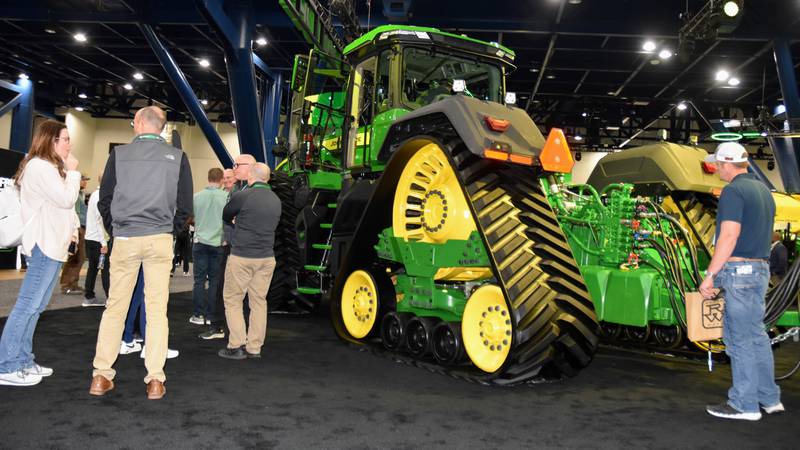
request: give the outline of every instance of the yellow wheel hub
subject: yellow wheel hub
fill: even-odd
[[[512,337],[512,328],[510,316],[503,294],[499,286],[487,284],[477,289],[470,297],[467,302],[462,319],[462,335],[466,351],[473,364],[485,372],[491,373],[500,369],[505,362],[510,352]]]
[[[376,322],[378,307],[378,293],[374,279],[367,271],[357,270],[350,274],[345,283],[342,294],[341,307],[342,318],[346,329],[351,336],[358,339],[366,337],[372,330]]]
[[[393,225],[395,236],[428,243],[441,243],[451,239],[466,240],[476,227],[460,185],[447,157],[437,144],[432,143],[424,146],[414,154],[405,167],[399,179],[394,201]]]

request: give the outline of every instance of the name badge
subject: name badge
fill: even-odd
[[[750,265],[744,265],[742,266],[738,266],[736,269],[736,273],[739,275],[748,275],[753,273],[752,266]]]

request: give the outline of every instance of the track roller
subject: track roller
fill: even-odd
[[[458,364],[464,357],[465,352],[461,335],[460,323],[448,322],[443,322],[438,323],[434,328],[432,335],[432,349],[433,355],[438,363],[446,366]]]
[[[383,345],[389,350],[398,351],[404,348],[406,343],[405,334],[405,328],[412,316],[409,314],[392,311],[385,314],[381,322],[381,327],[380,334]]]
[[[421,357],[429,353],[431,349],[432,337],[432,333],[436,322],[435,319],[424,317],[415,317],[407,322],[405,329],[406,345],[410,354],[416,357]]]

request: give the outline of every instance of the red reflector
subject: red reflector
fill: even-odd
[[[493,159],[503,161],[507,161],[509,157],[509,154],[505,152],[494,150],[489,149],[485,149],[483,154],[485,158]]]
[[[549,134],[539,157],[543,169],[550,172],[570,173],[574,165],[574,161],[565,137],[562,130],[557,128],[552,128]]]
[[[704,173],[708,174],[712,174],[716,173],[716,165],[712,163],[704,162],[702,162],[701,165]]]
[[[488,116],[484,117],[486,123],[490,130],[501,133],[507,130],[510,124],[510,120],[498,119]]]
[[[532,157],[528,156],[511,154],[509,157],[509,160],[514,163],[526,165],[533,165],[534,161]]]

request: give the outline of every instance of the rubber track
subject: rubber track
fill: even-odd
[[[293,179],[284,172],[276,172],[271,175],[270,184],[272,189],[280,199],[282,211],[278,227],[276,231],[274,249],[276,261],[276,266],[270,286],[268,296],[269,311],[285,313],[307,313],[313,310],[314,304],[295,293],[295,273],[301,269],[300,258],[295,230],[295,222],[300,210],[294,203]]]
[[[513,346],[505,367],[493,374],[487,374],[470,365],[447,367],[385,350],[379,343],[371,342],[370,349],[373,353],[404,363],[464,380],[483,384],[510,385],[526,382],[538,383],[573,376],[590,363],[598,346],[600,330],[590,298],[564,235],[533,170],[484,160],[475,156],[456,138],[442,148],[450,157],[489,253],[496,279],[506,295],[510,308],[514,333]],[[353,345],[363,350],[364,345]]]

